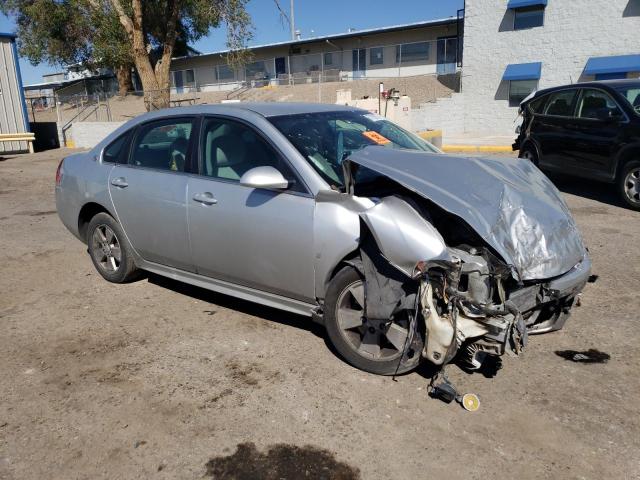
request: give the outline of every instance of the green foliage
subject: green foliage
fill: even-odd
[[[117,15],[114,5],[118,0],[0,0],[0,11],[14,18],[16,23],[20,53],[33,63],[70,64],[80,63],[90,67],[116,67],[134,64],[132,43]],[[247,60],[246,42],[252,37],[251,20],[246,10],[247,0],[141,0],[143,15],[143,31],[151,60],[158,59],[168,46],[173,55],[184,55],[187,51],[187,44],[206,36],[211,29],[226,25],[227,33],[227,46],[234,52],[228,56],[230,64],[234,66]],[[176,37],[173,41],[168,28],[173,3],[177,1],[178,15],[175,31]],[[133,14],[132,0],[119,0],[124,11],[131,19]]]

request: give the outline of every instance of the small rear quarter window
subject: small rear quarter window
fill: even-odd
[[[127,132],[119,137],[106,147],[103,152],[103,162],[114,163],[127,163],[127,157],[130,134],[130,132]]]

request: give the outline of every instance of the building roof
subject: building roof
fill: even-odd
[[[249,50],[254,50],[273,47],[299,45],[330,40],[334,40],[383,33],[426,27],[454,24],[458,21],[456,17],[445,18],[423,21],[389,26],[358,30],[322,36],[304,38],[297,40],[291,40],[258,45],[248,47]],[[179,59],[218,55],[229,53],[232,50],[226,49],[188,57],[187,56],[175,57],[174,60]]]
[[[7,32],[0,32],[0,38],[9,38],[7,39],[15,40],[16,36],[15,34]]]

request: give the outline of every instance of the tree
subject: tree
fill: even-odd
[[[227,45],[234,52],[229,60],[233,63],[244,53],[246,41],[251,37],[251,21],[245,7],[248,0],[87,0],[96,11],[113,9],[130,40],[131,55],[144,89],[145,103],[148,109],[165,107],[169,105],[170,77],[170,66],[180,29],[186,42],[196,40],[207,34],[211,28],[217,28],[223,21],[227,28]],[[159,53],[158,57],[154,64],[154,49]]]
[[[130,49],[126,47],[127,37],[116,16],[104,11],[94,11],[85,0],[0,0],[0,11],[14,17],[18,29],[20,53],[34,64],[45,62],[56,65],[69,65],[80,64],[91,70],[103,67],[112,68],[116,73],[119,80],[121,93],[132,88],[131,79],[131,71],[133,64]]]
[[[132,65],[136,68],[143,87],[147,109],[163,108],[169,105],[171,58],[186,47],[187,43],[197,40],[222,24],[227,27],[227,45],[231,52],[227,58],[230,65],[237,66],[245,62],[248,55],[245,44],[252,37],[251,22],[246,9],[247,0],[0,0],[0,11],[15,17],[18,28],[20,50],[33,64],[42,62],[104,66],[112,67],[123,82]]]

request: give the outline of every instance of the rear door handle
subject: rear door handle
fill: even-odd
[[[212,205],[217,204],[217,200],[216,200],[211,192],[203,192],[205,193],[200,193],[196,194],[193,196],[193,200],[202,204],[207,205]]]
[[[116,187],[120,188],[124,188],[128,187],[128,183],[127,183],[125,178],[123,177],[118,177],[111,180],[111,184]]]

